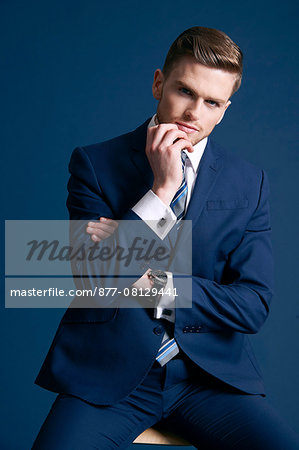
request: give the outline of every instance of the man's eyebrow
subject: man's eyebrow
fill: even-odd
[[[197,95],[197,92],[187,84],[184,82],[180,80],[176,80],[175,82],[177,85],[185,88],[191,92]]]
[[[176,80],[175,82],[178,86],[183,87],[190,91],[192,93],[198,96],[198,94],[192,87],[188,86],[185,82],[180,80]],[[214,101],[220,104],[225,104],[226,102],[226,100],[220,99],[218,99],[214,97],[210,96],[206,96],[207,99],[210,100]]]

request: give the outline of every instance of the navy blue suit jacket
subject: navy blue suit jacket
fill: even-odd
[[[192,220],[193,235],[192,246],[192,308],[177,308],[174,333],[180,349],[200,367],[227,383],[247,393],[264,393],[263,379],[246,335],[258,332],[267,317],[272,294],[273,276],[273,266],[270,236],[268,193],[268,181],[264,171],[224,151],[209,139],[201,161],[195,186],[185,219]],[[147,309],[99,308],[95,309],[68,309],[62,319],[50,349],[35,383],[53,391],[72,394],[95,404],[111,404],[124,398],[143,380],[154,361],[163,336],[163,324],[152,316]],[[138,219],[131,209],[152,186],[153,174],[145,154],[147,121],[134,131],[103,143],[75,149],[70,162],[69,196],[67,203],[71,219],[95,219],[101,216],[117,219]]]

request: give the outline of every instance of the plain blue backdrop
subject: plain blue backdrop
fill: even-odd
[[[151,1],[143,3],[136,1],[32,1],[22,2],[1,0],[0,4],[1,88],[1,170],[3,219],[67,219],[66,200],[67,165],[74,146],[95,143],[135,128],[155,111],[155,102],[150,92],[154,69],[161,67],[169,46],[180,32],[194,24],[222,29],[240,45],[245,55],[245,71],[243,85],[235,96],[224,120],[214,132],[214,138],[224,146],[267,171],[270,178],[273,237],[276,265],[276,292],[270,317],[260,333],[251,338],[265,377],[268,399],[298,432],[299,425],[299,330],[299,311],[298,302],[299,282],[298,261],[299,247],[298,234],[299,226],[298,195],[299,163],[296,128],[298,117],[298,2],[287,0],[281,3],[254,0],[246,4],[240,1]],[[56,330],[63,310],[20,310],[4,309],[4,298],[1,305],[1,421],[0,448],[6,450],[25,450],[30,448],[55,396],[33,384],[38,371]]]

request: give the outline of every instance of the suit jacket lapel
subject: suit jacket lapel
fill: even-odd
[[[153,173],[145,153],[146,140],[147,130],[147,126],[151,119],[147,119],[146,121],[131,134],[131,153],[130,157],[132,162],[136,168],[139,176],[144,184],[151,190],[153,183]]]
[[[192,220],[192,227],[193,229],[202,212],[206,202],[206,200],[222,170],[223,165],[222,156],[217,151],[214,145],[209,138],[208,143],[201,160],[194,188],[187,211],[185,216],[185,220]]]

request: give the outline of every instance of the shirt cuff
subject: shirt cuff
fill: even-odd
[[[167,276],[167,281],[166,286],[162,289],[165,293],[160,297],[158,305],[155,309],[154,313],[154,317],[158,319],[162,318],[174,323],[175,321],[175,297],[173,291],[173,279],[172,272],[166,272]]]
[[[134,213],[138,215],[157,235],[162,241],[165,238],[174,225],[176,223],[177,219],[174,213],[169,206],[165,205],[157,195],[151,190],[149,190],[132,209]]]

